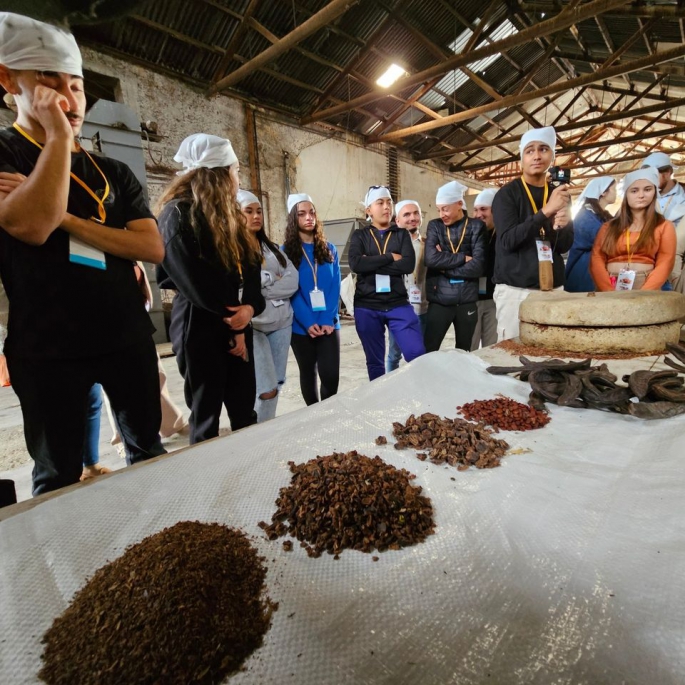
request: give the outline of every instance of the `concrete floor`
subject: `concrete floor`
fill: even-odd
[[[22,501],[31,497],[31,478],[32,462],[26,450],[23,434],[22,418],[18,400],[12,388],[0,388],[0,479],[8,478],[15,481],[18,499]],[[352,320],[344,320],[341,329],[341,368],[339,392],[352,389],[368,381],[364,354]],[[287,381],[279,399],[277,416],[305,407],[299,388],[297,365],[291,351],[288,361]],[[111,443],[112,432],[108,421],[103,411],[100,441],[100,463],[112,469],[124,468],[125,462]],[[183,393],[183,380],[178,371],[175,358],[164,358],[171,396],[179,407],[185,408]],[[162,441],[169,452],[188,446],[188,436],[176,435]],[[221,435],[230,432],[228,419],[224,411],[220,425]],[[451,329],[443,343],[443,349],[454,347],[454,335]],[[168,345],[159,347],[163,357]]]

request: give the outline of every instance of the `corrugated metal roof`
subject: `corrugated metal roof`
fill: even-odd
[[[390,62],[397,62],[413,75],[440,62],[439,51],[446,55],[462,49],[489,3],[478,0],[362,0],[337,19],[236,84],[233,89],[263,103],[303,116],[318,106],[325,108],[369,93]],[[240,29],[243,35],[235,47],[236,56],[226,67],[227,74],[271,46],[272,42],[253,26],[241,26],[241,18],[250,0],[150,0],[140,8],[137,15],[109,24],[75,28],[77,37],[101,48],[114,50],[139,62],[207,85],[212,81],[227,49]],[[647,20],[618,11],[607,17],[579,22],[580,42],[567,31],[556,49],[576,74],[592,73],[612,52],[632,38]],[[570,78],[563,61],[542,59],[548,43],[542,38],[510,49],[507,57],[498,54],[472,65],[479,77],[502,96],[516,92],[523,75],[535,71],[529,90]],[[530,125],[514,108],[502,112],[492,111],[467,123],[467,127],[441,126],[425,134],[410,136],[402,142],[418,156],[439,148],[441,138],[457,149],[476,140],[473,132],[491,139],[518,122],[522,131]],[[387,120],[402,112],[392,128],[402,128],[433,119],[414,107],[406,108],[401,101],[420,89],[419,84],[393,96],[383,97],[357,110],[332,116],[327,121],[366,135],[381,130]],[[424,94],[419,102],[433,110],[459,111],[491,102],[492,96],[460,70],[447,73],[435,88]],[[261,1],[253,18],[278,40],[327,5],[329,0]],[[632,72],[627,79],[611,78],[609,88],[638,91],[653,82],[658,73],[668,73],[653,93],[681,97],[685,89],[685,63],[681,60],[650,70]],[[530,13],[524,23],[521,12],[503,2],[496,8],[477,44],[507,36],[541,18]],[[677,17],[652,21],[649,33],[651,49],[665,49],[683,43],[683,29]],[[536,117],[542,122],[555,119],[573,96],[571,92]],[[620,58],[625,63],[649,53],[645,40],[641,37]],[[617,95],[592,89],[598,106],[608,107]],[[588,103],[581,97],[562,121],[588,111]],[[499,159],[506,154],[496,146],[484,152],[485,158]],[[539,99],[523,104],[529,113],[544,102]],[[685,121],[685,112],[671,113],[671,121]],[[607,26],[610,45],[606,42],[602,26]],[[681,5],[674,0],[665,4],[676,8]]]

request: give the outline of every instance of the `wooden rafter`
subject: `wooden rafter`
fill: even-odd
[[[328,118],[358,106],[362,106],[383,98],[389,94],[403,90],[470,63],[525,43],[538,36],[554,33],[572,24],[621,5],[625,4],[625,0],[593,0],[567,15],[562,14],[550,21],[546,21],[512,35],[502,40],[475,50],[469,53],[456,55],[435,66],[401,79],[386,90],[378,89],[353,99],[343,106],[335,106],[315,113],[302,119],[303,124]]]
[[[505,97],[500,101],[475,107],[468,111],[454,114],[437,121],[427,122],[388,133],[378,139],[381,143],[403,138],[407,136],[428,131],[440,127],[474,118],[482,113],[518,104],[558,92],[586,85],[622,74],[639,70],[645,66],[656,63],[669,61],[685,55],[685,45],[681,45],[675,48],[639,58],[630,62],[616,65],[566,81],[560,81],[538,90]]]

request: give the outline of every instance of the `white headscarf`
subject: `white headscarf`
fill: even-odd
[[[616,180],[610,176],[601,176],[593,179],[587,184],[576,201],[575,206],[581,209],[586,199],[592,199],[599,200],[601,197]]]
[[[238,159],[229,140],[213,135],[201,133],[197,133],[189,136],[183,140],[173,160],[182,164],[184,168],[180,174],[186,173],[191,170],[199,168],[212,168],[229,167],[237,163]]]
[[[657,169],[653,167],[645,167],[631,172],[626,175],[623,180],[623,188],[624,194],[627,192],[631,185],[640,180],[645,180],[654,185],[655,185],[658,195],[659,182],[659,178]]]
[[[462,184],[455,180],[453,180],[439,187],[436,196],[436,205],[442,205],[451,204],[463,201],[465,192],[469,189]]]
[[[520,142],[520,156],[523,157],[523,153],[526,146],[532,142],[538,142],[546,144],[554,153],[556,145],[556,132],[554,128],[550,126],[536,129],[531,129],[524,133]]]
[[[301,202],[309,202],[314,204],[312,199],[309,195],[304,193],[298,194],[290,194],[287,199],[287,204],[288,214],[292,211],[293,207]]]
[[[474,203],[474,207],[479,206],[484,206],[491,207],[495,196],[498,191],[498,188],[487,188],[480,192],[477,196]]]
[[[364,204],[363,202],[365,208],[369,207],[372,203],[379,199],[387,198],[392,201],[392,197],[390,192],[388,188],[383,186],[378,187],[370,187],[365,197]]]
[[[236,196],[237,201],[241,208],[242,209],[251,204],[259,204],[261,207],[261,203],[258,197],[250,191],[239,189]]]
[[[81,54],[73,35],[64,30],[22,15],[8,12],[0,12],[0,63],[9,68],[19,70],[54,71],[68,74],[83,78]]]
[[[395,206],[395,214],[397,219],[399,219],[400,213],[403,208],[408,205],[415,205],[417,208],[422,218],[422,214],[420,206],[418,202],[414,200],[404,200],[399,202]]]
[[[673,167],[674,171],[677,170],[673,166],[669,155],[663,152],[654,152],[645,158],[642,164],[642,167],[652,167],[657,169],[669,166]]]

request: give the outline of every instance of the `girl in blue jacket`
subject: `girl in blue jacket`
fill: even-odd
[[[568,256],[566,267],[565,290],[571,292],[591,292],[595,290],[595,285],[589,270],[591,252],[597,233],[602,225],[613,218],[605,208],[616,201],[616,184],[614,178],[607,176],[592,179],[579,198],[579,203],[581,208],[574,218],[574,240]]]
[[[289,195],[287,203],[289,213],[283,250],[299,272],[299,286],[291,301],[294,314],[291,345],[299,367],[301,391],[307,406],[336,394],[339,382],[340,353],[339,320],[338,313],[341,281],[338,254],[334,245],[327,242],[312,199],[306,194]],[[319,394],[317,375],[321,385]]]

